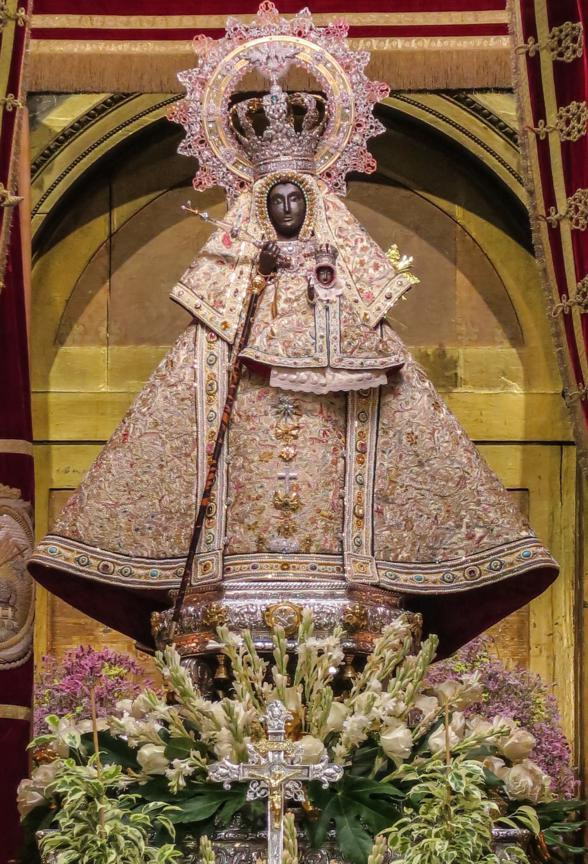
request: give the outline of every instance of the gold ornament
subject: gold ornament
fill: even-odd
[[[215,629],[225,624],[227,620],[227,610],[219,603],[212,603],[203,610],[202,617],[203,622],[205,625]]]
[[[302,619],[303,608],[296,604],[288,602],[280,602],[267,607],[263,614],[265,622],[269,628],[273,630],[277,627],[281,627],[287,636],[292,636],[296,634]]]
[[[557,119],[554,124],[548,125],[545,120],[539,120],[537,127],[529,127],[536,133],[540,140],[544,140],[549,133],[557,131],[561,141],[570,141],[574,142],[586,134],[588,122],[588,103],[584,102],[573,101],[567,105],[560,107],[557,112]]]
[[[550,53],[553,60],[569,63],[583,56],[583,26],[581,22],[574,22],[568,21],[551,29],[547,39],[544,43],[540,43],[533,37],[529,37],[526,43],[516,46],[516,54],[526,54],[531,58],[541,51],[546,50]]]
[[[298,512],[302,506],[302,502],[297,492],[288,493],[284,493],[276,491],[273,496],[273,504],[275,508],[284,514],[292,514]]]
[[[347,630],[357,630],[365,628],[368,622],[368,617],[366,607],[359,603],[355,603],[345,608],[342,619],[344,625]]]
[[[557,227],[559,221],[568,220],[572,229],[584,231],[588,226],[588,188],[579,188],[567,200],[567,205],[564,211],[560,212],[553,206],[549,208],[549,215],[541,217],[552,227]]]

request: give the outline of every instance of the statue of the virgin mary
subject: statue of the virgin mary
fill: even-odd
[[[302,605],[339,617],[359,632],[379,629],[388,609],[402,607],[422,615],[425,630],[439,634],[442,654],[450,652],[545,589],[558,568],[385,318],[404,292],[418,281],[400,254],[384,254],[351,215],[343,200],[346,173],[376,169],[365,142],[381,129],[371,110],[388,88],[364,76],[367,54],[350,50],[342,22],[316,27],[307,9],[288,21],[266,2],[250,25],[229,20],[222,40],[197,39],[198,66],[179,75],[188,92],[173,116],[188,132],[180,152],[197,157],[196,190],[219,184],[227,191],[230,207],[225,220],[172,290],[172,298],[193,315],[193,321],[159,365],[29,563],[33,576],[48,588],[92,616],[146,643],[150,640],[150,612],[166,608],[183,572],[211,456],[223,417],[230,365],[239,346],[240,381],[190,574],[189,601],[178,632],[208,638],[213,625],[229,619],[234,624],[290,623]],[[242,342],[244,301],[253,282],[260,293],[248,340]],[[317,92],[292,92],[281,82],[300,69],[317,82]],[[249,74],[263,75],[265,94],[248,99],[243,93]]]

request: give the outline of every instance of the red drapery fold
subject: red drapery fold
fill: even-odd
[[[564,396],[573,416],[581,463],[588,470],[588,103],[588,57],[586,49],[586,23],[588,8],[587,0],[510,0],[515,67],[515,86],[519,101],[521,124],[521,144],[527,176],[536,255],[541,266],[565,384]]]
[[[26,569],[26,561],[32,547],[33,464],[27,326],[27,284],[30,271],[30,235],[28,231],[28,171],[21,160],[29,161],[26,140],[23,75],[31,9],[29,4],[8,0],[2,7],[0,42],[0,366],[2,372],[2,403],[0,409],[0,763],[2,767],[0,786],[0,864],[5,864],[16,857],[20,840],[16,793],[17,784],[28,772],[27,744],[29,737],[33,667],[32,652],[33,588]]]

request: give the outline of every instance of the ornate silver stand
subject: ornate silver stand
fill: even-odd
[[[421,622],[420,615],[403,610],[401,596],[370,586],[352,586],[341,577],[303,579],[288,575],[284,570],[277,569],[263,578],[228,579],[216,588],[191,588],[186,596],[174,642],[180,654],[187,658],[216,653],[221,647],[216,638],[216,627],[226,625],[235,632],[249,628],[258,651],[272,651],[272,630],[278,625],[284,628],[293,645],[304,607],[312,610],[316,636],[328,635],[338,623],[346,628],[343,649],[352,653],[369,654],[383,627],[404,615],[411,621],[416,641],[420,640]],[[153,614],[152,630],[157,647],[162,648],[169,643],[170,610]],[[283,567],[291,566],[285,561]]]
[[[266,832],[249,832],[241,828],[238,817],[230,828],[216,834],[212,842],[217,864],[254,864],[265,857],[267,840]],[[334,832],[321,849],[316,850],[309,847],[305,834],[301,830],[298,834],[299,864],[344,864],[335,845]],[[519,846],[524,850],[528,849],[531,837],[529,831],[510,829],[494,829],[493,834],[499,859],[506,864],[513,860],[507,851],[508,847]],[[200,864],[198,841],[186,841],[183,850],[185,857],[184,864]],[[385,857],[385,864],[400,860],[390,852]]]

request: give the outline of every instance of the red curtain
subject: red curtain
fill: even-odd
[[[23,68],[29,30],[30,5],[10,1],[2,4],[0,43],[0,367],[2,374],[2,401],[0,409],[0,824],[0,864],[5,864],[16,856],[20,840],[16,796],[17,783],[28,773],[27,745],[29,738],[33,667],[32,648],[33,588],[25,566],[32,544],[33,466],[27,328],[27,292],[30,256],[27,167],[28,151],[23,83]]]
[[[588,77],[585,24],[588,16],[588,0],[510,0],[515,67],[515,86],[519,102],[521,126],[521,146],[527,176],[536,255],[541,268],[565,384],[564,396],[572,414],[581,463],[588,470]]]

